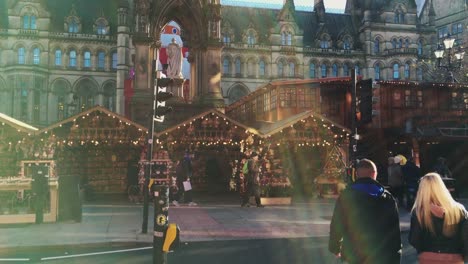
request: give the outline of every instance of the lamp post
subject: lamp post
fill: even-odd
[[[462,68],[463,64],[462,64],[465,53],[461,47],[455,48],[454,47],[455,42],[455,38],[449,36],[443,40],[443,45],[439,43],[437,50],[433,51],[437,60],[436,67],[446,69],[448,72],[447,82],[457,82],[453,75],[453,71]],[[444,60],[444,64],[441,62]],[[443,58],[445,54],[445,59]]]

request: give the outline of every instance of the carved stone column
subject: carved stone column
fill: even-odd
[[[137,34],[133,37],[133,41],[135,49],[135,62],[134,60],[135,76],[133,85],[134,93],[131,102],[131,109],[130,114],[133,120],[141,124],[146,124],[147,121],[144,113],[149,113],[152,107],[152,88],[153,80],[152,82],[153,72],[152,66],[153,58],[153,53],[151,46],[153,42],[152,39],[145,35]]]

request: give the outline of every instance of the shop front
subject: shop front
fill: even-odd
[[[257,129],[246,126],[234,120],[215,110],[210,110],[194,117],[155,135],[155,151],[167,151],[169,159],[174,163],[187,153],[192,157],[193,175],[191,180],[195,190],[213,193],[232,191],[242,191],[244,176],[242,172],[243,165],[253,151],[260,154],[262,180],[261,185],[262,194],[263,198],[288,198],[289,202],[291,197],[294,193],[301,195],[310,196],[323,192],[327,195],[336,195],[344,182],[344,178],[347,156],[346,152],[347,144],[348,130],[319,115],[315,114],[310,110],[272,124],[265,124]],[[283,199],[278,203],[285,203]],[[265,200],[265,205],[270,202]]]
[[[216,110],[208,110],[165,130],[155,134],[155,143],[153,157],[158,155],[161,151],[167,152],[168,159],[174,164],[186,155],[189,155],[193,167],[191,180],[194,190],[215,193],[233,191],[237,189],[236,176],[237,169],[246,157],[246,152],[259,147],[262,140],[257,131],[242,124],[226,116],[222,113]],[[175,165],[173,165],[171,175],[175,177]]]
[[[82,196],[75,199],[92,199],[101,194],[126,194],[129,183],[138,175],[129,175],[128,168],[137,164],[147,133],[146,128],[100,106],[96,106],[37,132],[34,141],[45,149],[52,149],[56,167],[56,173],[66,186],[67,191],[60,193],[75,193],[78,187]]]
[[[34,134],[38,129],[22,122],[0,113],[0,201],[0,224],[55,222],[57,219],[57,212],[58,200],[57,196],[58,184],[54,161],[49,159],[51,157],[49,152],[41,151],[37,144],[31,144],[34,140]]]

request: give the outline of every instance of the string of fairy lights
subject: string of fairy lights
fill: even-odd
[[[237,125],[233,125],[231,131],[225,128],[230,127],[231,122],[225,118],[218,116],[212,112],[194,119],[158,136],[155,144],[157,149],[170,149],[179,144],[183,144],[193,146],[209,146],[244,147],[254,145],[261,145],[266,143],[278,146],[288,144],[292,144],[297,147],[326,147],[336,145],[340,145],[348,141],[349,134],[346,129],[340,128],[322,118],[318,118],[313,115],[302,119],[295,123],[287,126],[276,132],[263,134],[252,128],[242,128]],[[313,134],[313,137],[304,136],[305,132],[301,134],[296,131],[292,135],[290,131],[294,131],[307,123],[317,124],[315,125],[310,125],[309,134]],[[238,141],[232,138],[233,135],[239,135]],[[199,131],[194,131],[194,127],[197,127]],[[211,133],[216,130],[215,134]]]
[[[209,112],[203,115],[186,122],[155,136],[155,150],[169,150],[181,145],[189,148],[198,147],[223,147],[239,149],[247,149],[253,146],[261,146],[265,144],[276,146],[290,145],[296,147],[328,147],[347,143],[349,133],[346,129],[338,127],[328,120],[312,115],[305,117],[293,124],[289,124],[269,133],[262,133],[253,128],[245,126],[219,114],[214,112]],[[15,141],[9,140],[9,149],[22,147],[28,152],[36,158],[50,158],[55,148],[84,146],[91,147],[123,145],[144,146],[148,131],[122,119],[113,114],[97,110],[93,112],[89,112],[68,121],[34,132],[28,132],[27,136],[21,137]],[[26,150],[26,144],[30,149]]]

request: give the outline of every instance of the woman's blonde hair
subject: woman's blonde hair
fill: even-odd
[[[421,178],[418,191],[412,211],[416,213],[417,219],[422,227],[428,229],[431,233],[435,235],[435,229],[432,221],[431,204],[434,204],[445,209],[443,229],[443,234],[448,237],[452,237],[457,230],[457,226],[458,224],[464,216],[463,212],[464,206],[454,200],[439,174],[435,173],[429,173]]]

